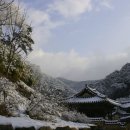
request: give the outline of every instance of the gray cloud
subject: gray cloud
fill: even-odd
[[[55,11],[63,16],[63,17],[68,18],[72,18],[77,17],[86,12],[92,10],[91,0],[61,0],[63,1],[59,0],[55,0],[57,1],[53,1],[55,2],[49,6],[49,10],[51,11]]]
[[[77,19],[84,13],[94,10],[94,8],[96,9],[97,7],[92,7],[94,6],[94,2],[92,2],[92,0],[56,0],[51,3],[48,3],[47,9],[40,9],[31,7],[27,4],[25,2],[21,2],[22,7],[27,10],[29,15],[29,19],[28,21],[32,23],[33,29],[33,36],[34,40],[37,44],[38,47],[41,44],[47,44],[50,38],[53,34],[52,33],[53,29],[60,27],[66,24],[67,24],[67,19],[76,20]],[[99,3],[98,7],[100,8],[101,8],[101,4],[102,5],[108,8],[107,6],[111,6],[110,3],[111,0],[99,0],[98,3]],[[57,14],[61,14],[64,18],[58,18],[54,20],[52,16],[54,12]],[[44,1],[40,1],[40,5],[44,5]],[[65,17],[66,19],[64,19]]]
[[[130,52],[129,54],[130,48],[129,48],[123,52],[117,54],[111,55],[96,54],[86,57],[81,57],[78,53],[73,50],[72,50],[68,53],[63,52],[55,53],[47,53],[41,50],[34,51],[31,55],[30,53],[29,60],[32,62],[39,65],[44,73],[46,73],[54,77],[62,77],[73,80],[84,80],[101,79],[105,77],[108,74],[114,71],[115,70],[120,69],[125,63],[130,61]]]

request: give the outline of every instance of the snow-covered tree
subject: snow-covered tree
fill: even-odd
[[[19,6],[16,6],[13,1],[8,2],[4,0],[0,0],[0,47],[1,51],[0,62],[0,68],[3,68],[4,74],[8,77],[12,76],[12,74],[16,74],[16,77],[20,76],[21,71],[24,71],[25,66],[24,59],[27,55],[28,53],[32,51],[32,44],[34,44],[34,42],[31,37],[32,29],[26,22],[26,13],[21,11]]]

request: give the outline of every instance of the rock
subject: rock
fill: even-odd
[[[35,130],[35,128],[33,127],[27,127],[29,128],[23,127],[19,127],[21,128],[15,128],[15,130]]]
[[[13,128],[11,124],[7,125],[0,125],[0,130],[13,130]]]
[[[9,113],[6,107],[6,104],[5,103],[1,103],[0,106],[0,115],[5,116],[3,115],[8,115],[9,117]]]
[[[80,129],[76,128],[72,127],[71,130],[78,130]]]
[[[52,128],[48,126],[45,126],[38,129],[39,130],[54,130]]]
[[[70,130],[72,129],[68,126],[64,127],[58,127],[54,130]]]
[[[79,128],[79,130],[91,130],[91,128]]]

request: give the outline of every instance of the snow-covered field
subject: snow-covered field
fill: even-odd
[[[90,124],[77,123],[64,121],[60,119],[57,119],[57,122],[55,123],[42,121],[36,120],[31,119],[27,117],[8,117],[0,116],[0,124],[13,124],[11,125],[15,128],[16,127],[29,127],[33,126],[37,129],[43,126],[49,126],[54,129],[57,127],[63,127],[68,126],[72,128],[74,127],[75,128],[89,128],[94,125]]]

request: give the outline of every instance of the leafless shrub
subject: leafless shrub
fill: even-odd
[[[82,114],[76,111],[70,111],[62,113],[62,119],[68,121],[77,122],[82,123],[86,123],[90,122],[88,118],[85,114]]]

